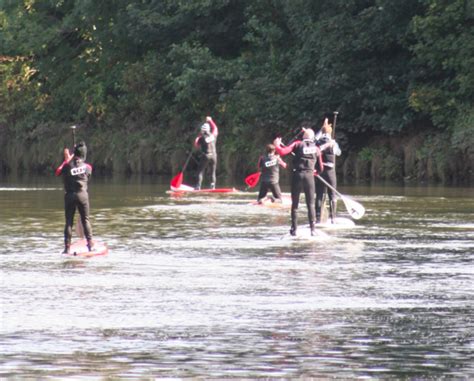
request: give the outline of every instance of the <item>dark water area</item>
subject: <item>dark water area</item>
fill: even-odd
[[[62,257],[63,193],[60,181],[53,177],[0,179],[0,259],[1,263],[0,378],[86,378],[97,379],[124,378],[285,378],[308,377],[335,378],[474,378],[474,192],[472,188],[433,186],[364,185],[340,186],[339,190],[364,205],[367,214],[352,227],[324,229],[318,239],[289,239],[289,210],[251,205],[256,196],[256,189],[221,195],[192,194],[179,197],[168,194],[169,179],[151,177],[129,178],[94,178],[90,186],[92,224],[96,239],[107,242],[110,252],[108,256],[85,259]],[[337,209],[340,218],[350,218],[341,199]],[[303,202],[300,221],[305,221],[306,210]],[[224,185],[244,189],[239,183]]]

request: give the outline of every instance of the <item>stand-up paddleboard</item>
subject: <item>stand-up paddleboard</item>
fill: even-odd
[[[336,217],[334,222],[333,224],[329,218],[326,222],[324,222],[316,225],[317,228],[332,229],[348,229],[353,228],[357,225],[352,220],[347,218],[341,217]]]
[[[92,251],[89,251],[87,245],[87,240],[83,239],[79,239],[81,240],[76,241],[71,244],[70,251],[68,254],[60,254],[64,257],[90,257],[108,255],[108,248],[106,244],[102,242],[98,241],[94,241],[94,247]]]
[[[281,202],[274,201],[272,197],[265,197],[260,203],[256,201],[256,200],[250,203],[251,205],[269,208],[283,209],[287,209],[291,207],[291,197],[290,197],[286,195],[282,195],[282,197]]]
[[[323,241],[327,240],[331,238],[328,234],[320,229],[316,229],[315,235],[311,235],[311,231],[310,231],[309,227],[301,227],[303,228],[298,228],[295,236],[292,236],[289,232],[282,237],[282,240],[299,241]]]
[[[238,190],[234,188],[223,188],[207,189],[203,189],[197,190],[190,186],[183,184],[182,184],[178,187],[170,186],[171,190],[170,193],[231,193],[238,192]]]

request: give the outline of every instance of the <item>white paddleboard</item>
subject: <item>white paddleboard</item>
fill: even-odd
[[[311,235],[311,231],[310,231],[309,227],[301,227],[303,228],[298,228],[295,236],[293,236],[289,233],[285,234],[282,238],[282,240],[301,241],[323,241],[327,240],[331,238],[328,234],[320,229],[317,228],[316,231],[315,235]]]
[[[334,223],[331,223],[331,220],[329,219],[325,222],[316,225],[317,228],[332,229],[348,229],[353,228],[357,225],[352,220],[347,218],[341,217],[336,217]]]

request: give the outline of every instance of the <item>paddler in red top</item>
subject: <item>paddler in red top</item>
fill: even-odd
[[[297,140],[286,146],[282,146],[281,138],[277,137],[273,143],[278,154],[284,156],[291,153],[294,154],[293,161],[293,169],[291,183],[291,196],[292,200],[291,211],[291,223],[290,234],[295,236],[297,229],[297,212],[299,204],[300,195],[303,190],[305,195],[305,199],[308,211],[308,218],[311,232],[311,236],[316,234],[315,223],[315,183],[314,178],[315,172],[321,172],[323,168],[321,153],[314,141],[315,132],[312,129],[303,127],[303,136],[302,140]]]
[[[261,173],[261,179],[259,192],[257,202],[261,204],[270,189],[273,197],[272,202],[282,202],[282,195],[279,183],[279,167],[287,168],[287,164],[281,159],[279,155],[275,154],[275,146],[269,143],[266,147],[266,154],[260,157],[258,163],[258,168]]]
[[[79,142],[74,148],[74,155],[71,155],[67,148],[64,149],[64,161],[55,171],[56,176],[63,176],[65,192],[64,200],[65,204],[65,220],[64,239],[65,245],[64,254],[68,254],[70,250],[75,210],[78,209],[80,216],[89,251],[93,251],[92,229],[89,219],[89,197],[87,189],[88,182],[92,172],[91,164],[85,163],[87,152],[87,148],[84,142]]]
[[[211,181],[210,188],[215,190],[216,182],[217,152],[216,145],[218,130],[217,126],[211,117],[207,115],[206,122],[201,127],[201,132],[196,138],[194,144],[195,147],[200,150],[201,155],[198,167],[198,180],[195,189],[200,191],[205,171],[208,167],[211,174]]]

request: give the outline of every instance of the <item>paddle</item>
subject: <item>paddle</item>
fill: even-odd
[[[183,181],[184,172],[192,156],[193,152],[192,149],[190,153],[191,154],[189,154],[183,167],[181,171],[175,176],[174,176],[170,182],[171,187],[175,188],[179,188],[181,185]]]
[[[365,213],[365,208],[359,203],[349,197],[344,195],[339,192],[326,181],[319,175],[316,175],[316,177],[335,192],[342,200],[343,201],[348,212],[351,216],[352,218],[357,220],[361,218],[362,218]]]
[[[337,122],[338,111],[335,111],[333,112],[334,116],[332,128],[332,139],[335,139],[336,121]]]
[[[258,183],[261,175],[261,172],[255,172],[255,173],[248,175],[244,180],[248,187],[249,188],[255,187]]]

